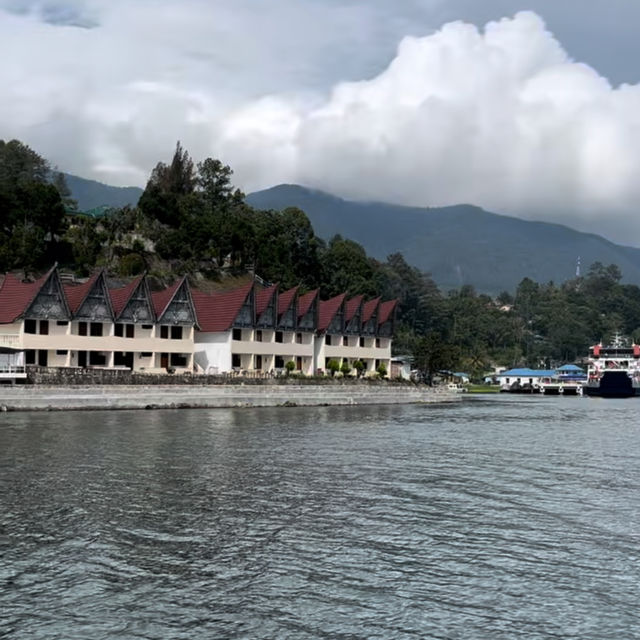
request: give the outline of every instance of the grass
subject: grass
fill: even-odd
[[[468,384],[470,385],[466,385],[466,391],[469,393],[499,393],[501,388],[497,385]]]

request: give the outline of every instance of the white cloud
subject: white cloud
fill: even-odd
[[[262,4],[241,0],[156,0],[80,0],[64,3],[74,9],[55,13],[57,26],[44,21],[44,2],[32,2],[32,10],[21,14],[2,12],[9,0],[0,0],[0,40],[12,54],[0,69],[0,137],[19,137],[68,171],[118,184],[143,183],[155,162],[168,157],[178,138],[197,160],[211,154],[232,165],[239,185],[248,191],[282,182],[298,182],[348,197],[383,200],[423,206],[469,202],[505,213],[566,223],[636,245],[632,233],[640,229],[634,215],[640,187],[640,86],[613,87],[591,67],[572,61],[536,14],[527,12],[489,24],[482,30],[460,22],[449,23],[427,37],[405,36],[388,66],[355,83],[339,81],[376,65],[380,49],[374,45],[413,27],[392,17],[385,2],[342,3],[277,0]],[[93,30],[59,25],[67,21],[98,25]],[[417,6],[438,0],[414,0]]]

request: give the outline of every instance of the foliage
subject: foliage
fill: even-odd
[[[384,379],[387,375],[387,368],[384,362],[381,362],[377,368],[376,370],[379,377]]]
[[[340,369],[340,364],[337,360],[333,359],[331,359],[327,364],[327,370],[330,372],[331,376],[335,376],[335,375]]]
[[[353,362],[353,367],[356,371],[356,374],[359,379],[363,374],[365,369],[365,365],[363,361],[361,360],[357,360]]]
[[[347,376],[351,374],[352,368],[348,361],[344,360],[340,368],[341,373],[346,377]]]
[[[296,366],[294,361],[289,360],[285,363],[285,367],[287,374],[288,375],[289,375],[294,371]]]

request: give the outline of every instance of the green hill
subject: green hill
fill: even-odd
[[[78,202],[78,209],[81,211],[86,211],[108,207],[123,207],[127,205],[134,206],[136,205],[142,193],[142,189],[135,187],[116,187],[104,184],[97,181],[85,179],[80,177],[64,173],[65,179],[74,199]]]
[[[483,292],[494,293],[504,290],[512,291],[525,276],[539,282],[562,282],[574,276],[578,256],[585,271],[594,261],[618,265],[623,273],[625,282],[640,284],[640,249],[617,245],[597,235],[579,232],[563,225],[528,221],[491,213],[469,204],[438,208],[414,208],[374,202],[357,202],[344,200],[323,192],[294,185],[280,185],[269,189],[251,194],[246,198],[253,207],[279,209],[292,205],[303,209],[309,217],[317,234],[326,239],[337,233],[357,241],[374,257],[381,259],[394,252],[401,252],[409,263],[431,274],[437,284],[448,290],[468,283]]]

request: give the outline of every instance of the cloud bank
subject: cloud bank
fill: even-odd
[[[640,246],[640,220],[635,217],[640,185],[640,85],[614,87],[589,66],[574,62],[536,14],[526,11],[479,28],[460,22],[452,22],[425,37],[403,37],[390,64],[364,81],[335,82],[320,62],[335,56],[334,73],[348,74],[348,61],[358,60],[359,69],[375,59],[367,48],[384,16],[383,4],[343,6],[316,2],[302,3],[280,0],[268,3],[273,16],[288,12],[288,22],[267,27],[269,14],[264,7],[263,21],[244,21],[262,10],[248,0],[210,3],[203,0],[119,2],[80,1],[61,3],[34,2],[27,12],[0,0],[0,39],[13,56],[0,69],[0,137],[20,137],[68,171],[116,184],[143,184],[156,161],[168,158],[178,138],[196,159],[214,155],[234,167],[237,183],[247,191],[283,182],[296,182],[347,197],[423,206],[469,202],[496,211],[527,218],[561,222]]]

